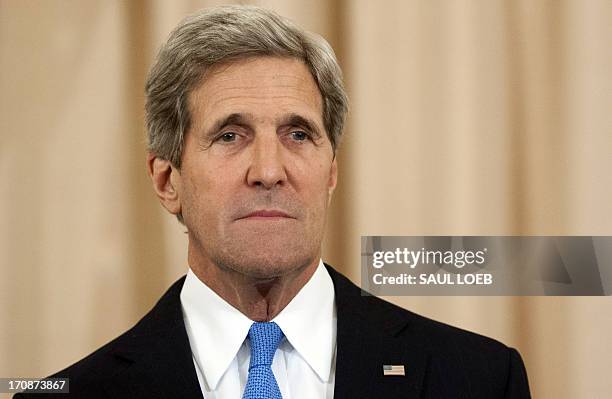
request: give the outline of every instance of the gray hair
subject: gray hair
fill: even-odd
[[[323,98],[323,123],[334,152],[339,144],[348,107],[348,99],[343,86],[342,73],[331,47],[321,36],[305,31],[272,11],[252,6],[222,6],[200,11],[184,19],[171,34],[159,53],[146,82],[146,123],[148,134],[148,149],[152,153],[171,162],[175,167],[180,168],[184,137],[190,127],[189,94],[200,82],[206,72],[213,66],[230,61],[255,56],[275,56],[296,58],[303,61],[309,69]]]

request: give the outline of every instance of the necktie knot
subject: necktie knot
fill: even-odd
[[[283,332],[277,324],[273,322],[254,322],[249,330],[248,335],[251,347],[251,359],[249,369],[258,366],[264,365],[270,367],[272,363],[274,356],[280,342],[284,336]]]

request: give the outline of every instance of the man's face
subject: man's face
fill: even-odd
[[[265,278],[280,276],[313,263],[319,259],[327,208],[336,184],[337,171],[335,158],[322,121],[322,99],[317,86],[305,64],[297,59],[269,57],[255,57],[224,64],[207,73],[203,81],[190,95],[191,126],[185,138],[180,174],[176,182],[181,211],[190,236],[190,258],[200,262],[208,262],[252,277]]]

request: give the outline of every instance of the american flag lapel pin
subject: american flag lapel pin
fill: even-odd
[[[383,365],[383,375],[386,376],[405,376],[405,370],[404,365]]]

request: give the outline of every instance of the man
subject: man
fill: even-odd
[[[189,17],[174,31],[160,53],[147,82],[148,171],[161,204],[187,227],[189,270],[135,327],[79,362],[54,375],[69,378],[71,397],[96,398],[454,398],[529,398],[526,374],[519,354],[501,343],[418,316],[374,297],[362,296],[360,289],[319,259],[327,210],[337,181],[336,151],[341,135],[347,104],[340,71],[330,46],[321,38],[305,32],[272,12],[255,7],[235,6],[210,9]]]

